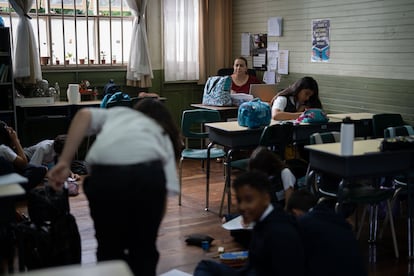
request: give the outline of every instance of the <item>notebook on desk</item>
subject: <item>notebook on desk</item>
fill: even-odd
[[[262,100],[261,101],[270,103],[274,96],[276,95],[277,91],[277,85],[275,84],[251,84],[249,94],[250,94],[255,98],[259,98]]]

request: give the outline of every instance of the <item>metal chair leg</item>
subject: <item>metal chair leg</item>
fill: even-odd
[[[364,208],[361,218],[360,226],[359,226],[357,234],[357,239],[359,240],[363,225],[363,221],[365,220],[366,215],[368,206],[364,206]]]
[[[394,247],[395,257],[398,258],[399,258],[399,254],[398,247],[395,230],[394,225],[394,221],[393,219],[391,205],[390,200],[387,200],[387,210],[390,215],[389,216],[390,225],[391,231]]]
[[[181,158],[179,162],[178,168],[179,170],[179,203],[178,201],[179,206],[181,206],[181,202],[182,190],[182,166],[183,158]]]

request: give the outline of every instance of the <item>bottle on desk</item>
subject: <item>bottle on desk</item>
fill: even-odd
[[[55,102],[60,101],[60,87],[57,81],[54,86],[56,92],[55,95]]]
[[[341,151],[341,155],[352,155],[353,153],[354,130],[354,125],[350,117],[346,117],[343,121],[341,125],[340,135]]]

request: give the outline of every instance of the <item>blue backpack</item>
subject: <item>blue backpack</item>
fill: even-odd
[[[245,127],[252,128],[256,128],[269,125],[271,121],[271,109],[268,103],[263,102],[257,98],[251,101],[242,103],[239,107],[238,112],[238,124]]]
[[[329,119],[326,113],[321,109],[315,108],[311,108],[313,109],[308,109],[305,111],[296,119],[296,123],[308,123],[310,124],[315,123],[319,123],[321,124],[326,123],[330,120]]]
[[[126,101],[130,102],[131,100],[128,94],[123,93],[122,91],[118,91],[113,94],[109,94],[105,95],[101,103],[100,107],[102,108],[106,108],[109,103],[120,102]]]

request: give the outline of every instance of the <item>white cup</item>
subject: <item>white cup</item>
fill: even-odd
[[[68,87],[67,92],[67,96],[69,104],[75,104],[80,103],[81,99],[81,97],[79,91],[79,84],[69,84]]]

